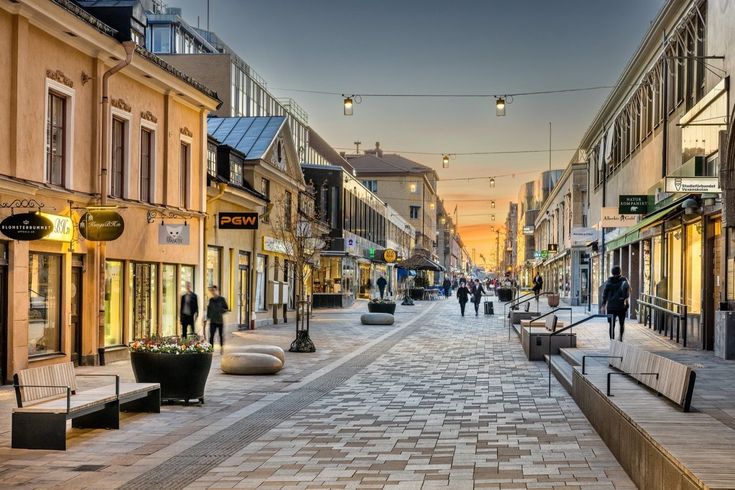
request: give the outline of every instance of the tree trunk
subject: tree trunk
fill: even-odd
[[[309,336],[309,332],[305,330],[297,331],[296,338],[292,343],[289,349],[290,352],[297,352],[308,353],[315,352],[316,350],[315,346]]]

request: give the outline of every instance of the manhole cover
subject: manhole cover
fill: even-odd
[[[98,471],[107,467],[109,465],[97,465],[88,464],[84,465],[81,465],[72,469],[72,471],[85,472],[94,472]]]

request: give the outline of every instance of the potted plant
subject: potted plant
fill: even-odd
[[[395,314],[396,304],[393,300],[373,298],[368,304],[368,311],[372,313],[386,313]]]
[[[133,341],[129,347],[133,371],[137,382],[146,383],[159,383],[161,387],[161,399],[170,401],[183,400],[187,405],[191,399],[198,399],[200,403],[204,403],[204,390],[212,362],[213,346],[201,338],[193,337],[186,339],[175,337],[155,337]]]
[[[552,308],[555,308],[559,306],[560,302],[560,295],[558,294],[552,293],[547,295],[548,306]]]

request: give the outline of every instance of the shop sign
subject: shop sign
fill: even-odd
[[[218,215],[218,228],[221,229],[248,230],[254,230],[258,229],[258,213],[252,212],[220,212]]]
[[[666,177],[665,182],[665,191],[672,193],[720,193],[721,191],[718,177]]]
[[[586,245],[592,242],[597,242],[597,230],[593,228],[585,227],[573,227],[570,233],[570,238],[573,245]]]
[[[556,253],[558,250],[558,244],[554,244],[550,243],[549,245],[548,243],[547,249],[549,253]]]
[[[264,251],[266,251],[286,255],[288,255],[289,246],[282,240],[273,237],[267,236],[263,236],[263,245],[262,247]]]
[[[160,223],[158,236],[159,244],[164,245],[190,245],[190,228],[187,223],[181,224],[168,224]]]
[[[543,260],[547,259],[549,255],[549,251],[547,250],[544,250],[540,251],[540,258]]]
[[[29,212],[8,216],[0,222],[0,230],[3,234],[12,239],[26,241],[42,239],[47,236],[52,232],[54,227],[52,221],[48,218],[36,212]]]
[[[53,225],[53,228],[51,232],[43,238],[45,240],[67,242],[71,242],[73,238],[73,231],[74,227],[72,219],[70,217],[44,213],[39,213],[44,217],[50,220]]]
[[[383,258],[386,263],[395,263],[398,257],[397,258],[397,253],[395,250],[391,249],[385,249],[383,253]]]
[[[533,235],[535,230],[533,225],[528,225],[523,227],[523,234],[526,235],[532,236]]]
[[[618,210],[619,214],[627,215],[644,215],[648,213],[649,203],[649,195],[619,195],[619,205]]]
[[[603,207],[601,214],[601,226],[604,228],[619,228],[630,227],[637,223],[637,216],[620,214],[617,208],[613,207]]]
[[[345,246],[345,251],[349,253],[356,254],[357,248],[357,244],[356,239],[352,238],[347,238],[344,240]]]
[[[105,210],[96,210],[87,212],[81,217],[79,224],[79,230],[81,235],[86,239],[92,241],[111,241],[115,240],[121,236],[124,230],[124,221],[121,215],[115,211]]]

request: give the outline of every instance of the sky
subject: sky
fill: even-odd
[[[551,121],[551,168],[565,168],[576,147],[610,90],[513,97],[504,117],[496,117],[493,98],[362,98],[351,117],[344,117],[341,96],[317,94],[302,91],[326,91],[340,94],[405,93],[502,94],[614,85],[665,0],[451,0],[210,0],[209,26],[267,81],[268,88],[278,97],[291,97],[308,112],[310,125],[335,148],[349,150],[357,140],[367,149],[379,142],[385,151],[393,150],[437,170],[440,179],[439,194],[450,211],[457,206],[460,235],[479,263],[481,254],[492,264],[495,256],[495,234],[490,230],[505,222],[509,202],[516,201],[521,186],[549,167],[549,125]],[[192,24],[206,28],[206,0],[170,0],[166,5],[183,8],[183,17]],[[541,150],[533,153],[482,155],[459,155],[463,153],[518,151]],[[442,168],[442,153],[454,154],[447,169]],[[490,176],[497,176],[495,188],[489,188]],[[489,200],[496,201],[496,208],[491,210]]]

